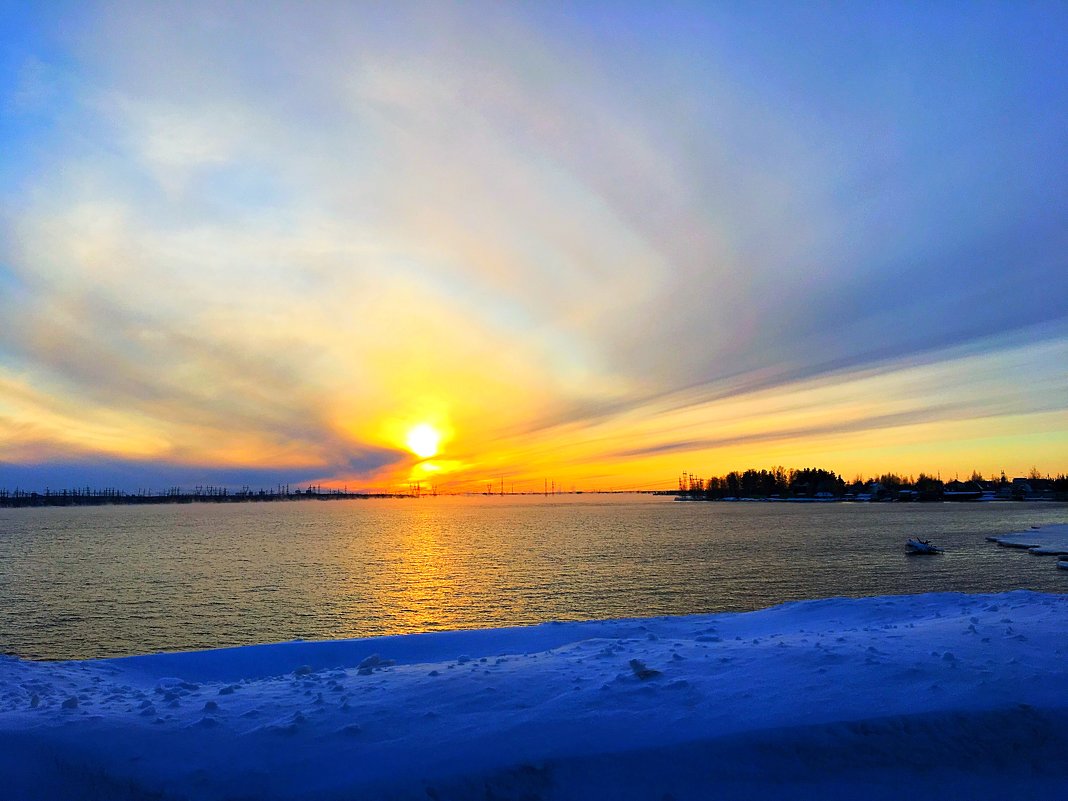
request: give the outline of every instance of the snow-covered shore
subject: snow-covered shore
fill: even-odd
[[[945,594],[799,602],[751,613],[579,623],[309,643],[302,642],[86,662],[37,663],[0,657],[0,770],[10,799],[503,799],[908,798],[1048,798],[1068,796],[1068,596],[1022,592],[994,595]]]

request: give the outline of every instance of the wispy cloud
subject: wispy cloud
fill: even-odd
[[[10,435],[0,442],[0,460],[155,459],[181,465],[284,465],[330,476],[394,482],[413,468],[396,431],[429,416],[448,426],[457,482],[501,470],[654,477],[671,455],[717,461],[750,446],[755,460],[792,447],[800,458],[837,435],[843,461],[877,462],[878,446],[861,434],[965,418],[987,431],[1034,414],[1046,433],[1064,380],[1058,363],[1068,331],[1065,208],[1068,89],[1055,32],[1068,22],[1061,7],[950,9],[625,7],[360,5],[159,6],[83,5],[64,18],[28,12],[10,83],[0,83],[0,143],[22,166],[0,172],[0,411]],[[764,403],[818,385],[824,394],[801,423]],[[902,408],[917,367],[929,383]],[[943,444],[947,460],[964,447],[955,428]]]

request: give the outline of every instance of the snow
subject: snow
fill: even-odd
[[[0,657],[0,774],[14,799],[509,799],[899,798],[907,785],[910,801],[940,798],[1047,798],[1068,796],[1068,596],[1018,592],[993,595],[944,594],[805,601],[751,613],[574,623],[323,642],[301,642],[79,662],[36,662]]]
[[[986,538],[1004,547],[1026,549],[1036,555],[1068,555],[1068,524],[1056,524],[1039,527],[1034,527],[1030,530],[991,537]]]

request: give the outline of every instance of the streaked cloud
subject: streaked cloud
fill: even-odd
[[[533,482],[545,475],[590,482],[670,483],[683,461],[706,470],[823,458],[859,469],[997,468],[1039,462],[1033,443],[1065,441],[1066,275],[1067,77],[1059,66],[1068,18],[1060,6],[893,10],[875,4],[835,9],[516,5],[178,4],[155,7],[102,3],[12,17],[11,80],[0,84],[0,144],[20,165],[0,171],[0,417],[0,484],[15,466],[127,461],[192,470],[301,471],[310,478],[383,486],[425,474],[404,447],[405,428],[430,419],[452,432],[434,481],[461,487],[506,474]],[[983,464],[974,464],[976,439],[1001,436]]]

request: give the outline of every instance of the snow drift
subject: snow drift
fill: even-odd
[[[1068,597],[1021,592],[993,595],[945,594],[799,602],[751,613],[561,624],[324,642],[303,642],[81,662],[35,663],[8,657],[0,660],[0,771],[7,779],[8,797],[19,799],[513,799],[898,798],[1050,798],[1068,795]]]

